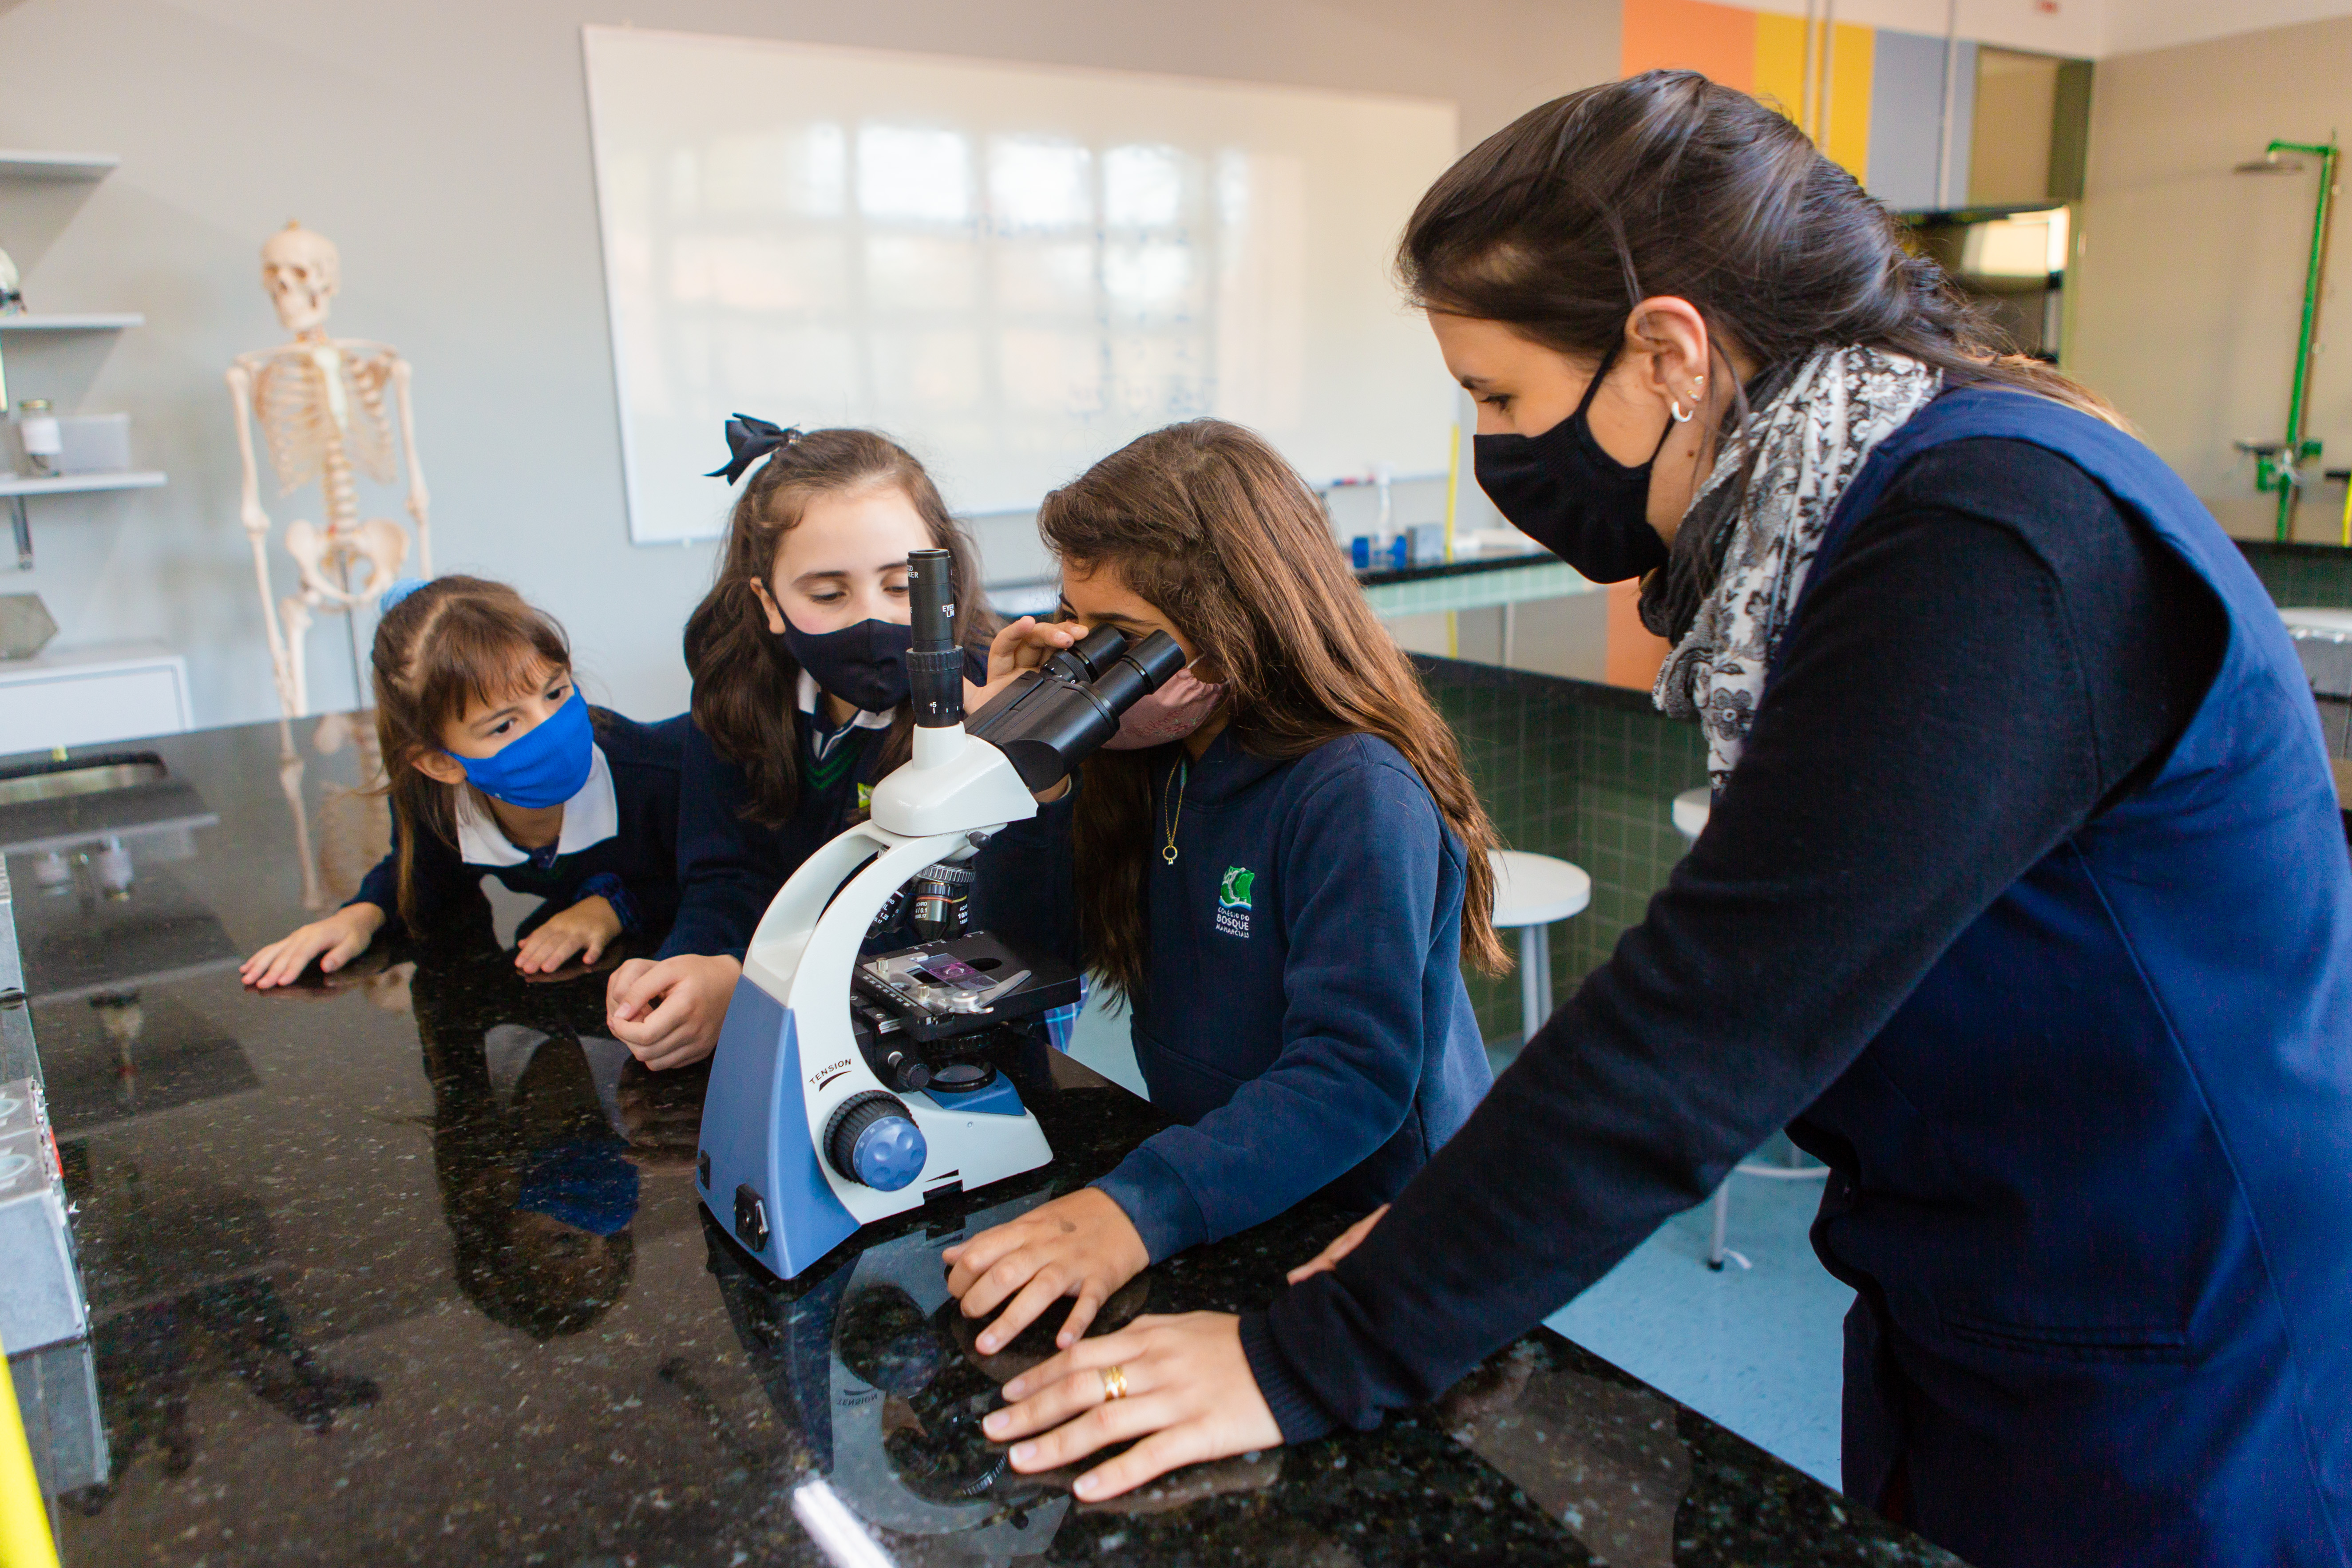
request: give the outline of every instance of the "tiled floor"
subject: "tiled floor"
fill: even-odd
[[[1821,1194],[1820,1184],[1735,1177],[1728,1244],[1751,1262],[1748,1271],[1729,1263],[1720,1274],[1706,1268],[1711,1217],[1706,1205],[1670,1220],[1607,1276],[1549,1320],[1549,1326],[1832,1487],[1838,1486],[1843,1319],[1853,1293],[1822,1269],[1805,1236]]]
[[[1853,1294],[1821,1268],[1805,1237],[1822,1189],[1815,1184],[1736,1177],[1728,1241],[1753,1267],[1712,1272],[1705,1266],[1711,1216],[1705,1206],[1671,1220],[1602,1279],[1548,1321],[1556,1330],[1833,1487],[1838,1484],[1839,1403],[1842,1376],[1841,1323]],[[1139,1093],[1145,1092],[1129,1045],[1124,1014],[1097,1004],[1080,1018],[1070,1054]]]

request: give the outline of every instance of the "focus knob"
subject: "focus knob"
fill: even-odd
[[[868,1091],[850,1097],[832,1116],[824,1143],[828,1161],[842,1177],[887,1193],[898,1190],[912,1183],[922,1170],[928,1152],[926,1142],[910,1111],[898,1097],[885,1092]]]

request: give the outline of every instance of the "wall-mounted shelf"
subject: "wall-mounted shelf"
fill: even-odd
[[[143,326],[145,318],[142,312],[68,312],[65,313],[30,313],[0,317],[0,332],[79,332],[121,331]]]
[[[51,153],[0,149],[0,178],[60,182],[92,182],[102,178],[120,165],[117,155],[88,153]]]
[[[36,478],[0,473],[0,498],[84,493],[159,488],[167,483],[164,472],[148,470]]]

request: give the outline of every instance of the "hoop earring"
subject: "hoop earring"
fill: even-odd
[[[1683,411],[1678,401],[1670,399],[1670,413],[1675,424],[1686,424],[1695,415],[1696,411],[1696,401],[1690,412],[1686,413]]]

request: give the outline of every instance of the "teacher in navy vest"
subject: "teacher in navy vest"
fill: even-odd
[[[1671,643],[1655,700],[1704,726],[1716,794],[1710,824],[1648,910],[1392,1206],[1346,1235],[1262,1313],[1157,1320],[1076,1347],[1015,1381],[991,1427],[1024,1470],[1067,1464],[1111,1440],[1145,1438],[1080,1481],[1080,1497],[1108,1496],[1175,1465],[1376,1422],[1436,1394],[1591,1283],[1780,1126],[1832,1169],[1812,1242],[1857,1298],[1847,1322],[1844,1489],[1983,1568],[2104,1564],[2342,1564],[2352,1523],[2352,868],[2307,686],[2272,604],[2209,512],[2101,399],[2040,363],[2008,356],[1931,261],[1905,248],[1897,221],[1775,112],[1691,73],[1657,71],[1547,103],[1476,147],[1426,194],[1401,243],[1400,273],[1479,410],[1478,479],[1511,520],[1595,580],[1641,578],[1643,619]]]

